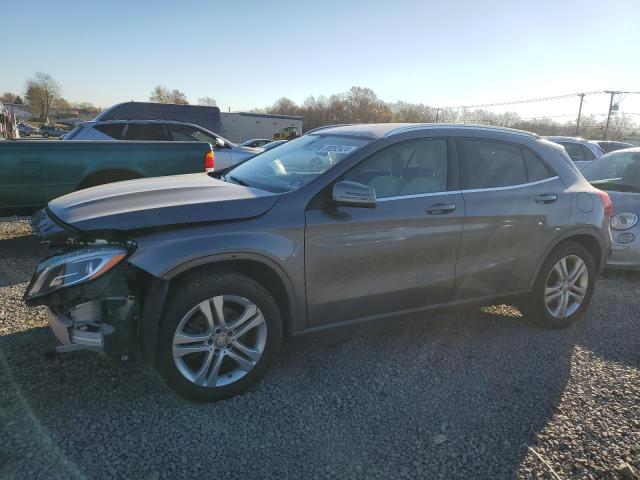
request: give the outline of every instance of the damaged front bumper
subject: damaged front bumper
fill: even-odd
[[[144,297],[144,285],[145,273],[130,264],[127,259],[135,250],[135,243],[115,238],[89,238],[60,224],[45,209],[32,217],[32,227],[49,245],[50,256],[39,263],[24,296],[27,305],[41,305],[45,307],[51,329],[61,344],[56,350],[63,352],[85,349],[101,351],[118,358],[137,350],[137,327],[139,298]]]
[[[135,333],[132,324],[135,320],[136,302],[134,297],[119,298],[115,297],[81,303],[71,308],[67,314],[55,313],[49,306],[45,307],[50,327],[61,344],[55,349],[59,352],[67,352],[84,349],[104,352],[115,357],[128,356],[136,343],[131,341]],[[108,314],[109,323],[105,322],[104,314],[105,310]]]

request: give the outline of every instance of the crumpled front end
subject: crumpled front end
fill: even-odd
[[[60,222],[45,209],[35,214],[31,221],[34,231],[48,243],[49,256],[38,264],[24,297],[28,305],[45,305],[50,326],[54,334],[61,343],[57,350],[63,352],[85,349],[102,351],[116,358],[130,357],[138,351],[137,334],[140,302],[144,297],[145,273],[126,261],[136,248],[135,243],[104,234],[97,236],[86,235]]]

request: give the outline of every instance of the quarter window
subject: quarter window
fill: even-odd
[[[447,140],[443,139],[430,139],[398,143],[373,154],[347,173],[344,179],[367,185],[373,188],[378,198],[383,198],[421,194],[442,192],[447,190],[448,167]]]

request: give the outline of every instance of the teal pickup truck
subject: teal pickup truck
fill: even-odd
[[[0,145],[0,215],[32,212],[47,204],[50,200],[77,190],[112,182],[138,178],[193,173],[213,170],[214,164],[213,150],[209,143],[200,142],[92,141],[61,142],[57,141],[2,141]]]

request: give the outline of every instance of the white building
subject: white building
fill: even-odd
[[[287,127],[295,127],[300,136],[302,133],[302,117],[298,116],[238,112],[227,113],[221,112],[222,136],[234,142],[240,143],[249,139],[260,138],[273,139],[275,134]]]

